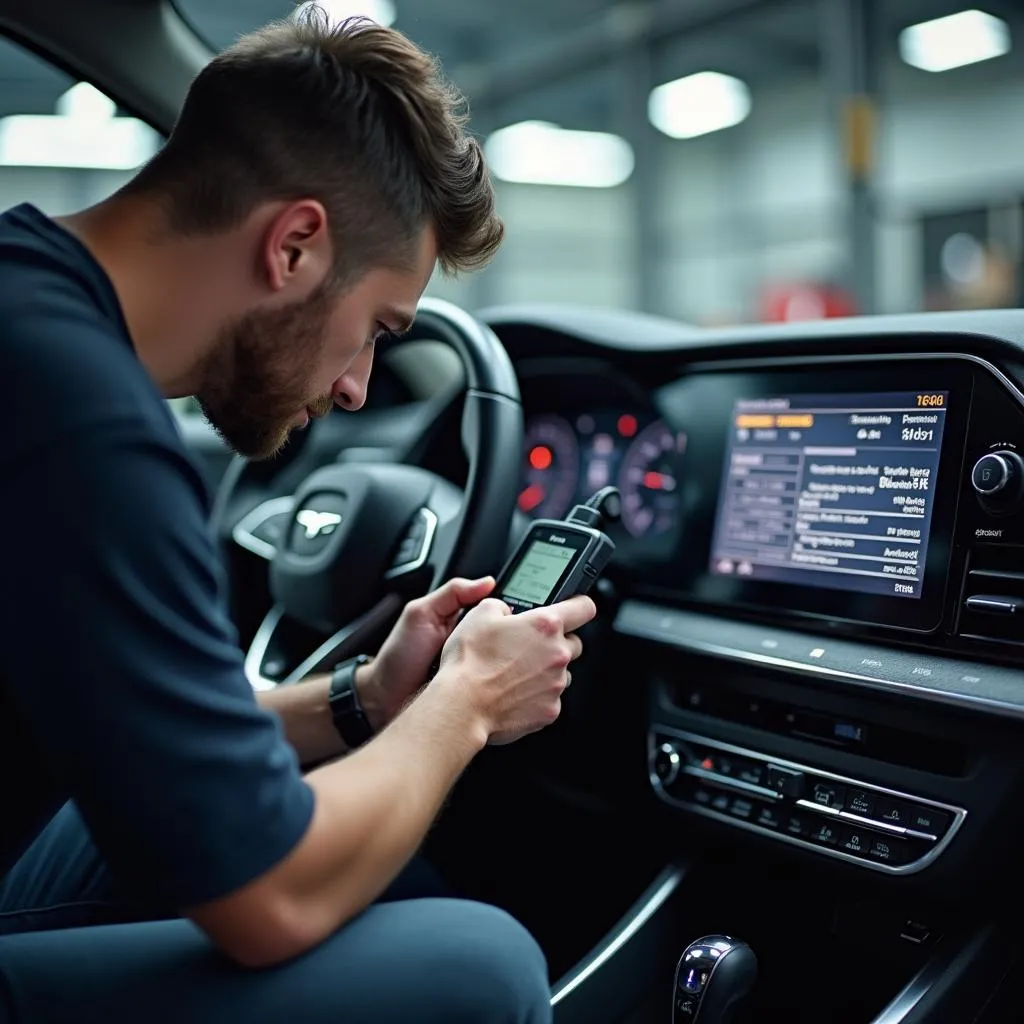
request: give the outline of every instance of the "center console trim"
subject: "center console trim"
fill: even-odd
[[[866,824],[875,829],[895,835],[935,840],[935,845],[921,857],[900,866],[868,860],[741,820],[728,814],[672,797],[653,770],[649,770],[650,781],[659,799],[668,804],[745,830],[765,838],[775,839],[803,849],[830,856],[864,868],[894,875],[906,875],[919,872],[935,861],[946,849],[963,824],[968,812],[963,808],[793,761],[654,722],[649,728],[648,741],[649,765],[655,752],[655,734],[664,734],[692,744],[708,747],[739,757],[788,768],[856,788],[868,789],[902,801],[925,805],[948,812],[952,820],[944,836],[938,838],[901,827],[893,826],[804,800],[796,801],[801,808],[846,822]],[[682,772],[704,778],[727,790],[752,792],[763,799],[782,799],[773,790],[714,774],[692,766],[684,766]]]
[[[693,653],[714,656],[736,662],[781,669],[819,679],[849,683],[877,690],[1013,719],[1024,719],[1024,676],[1019,668],[969,662],[964,659],[931,652],[919,656],[941,666],[951,666],[973,675],[973,685],[982,686],[987,678],[989,686],[1003,684],[1005,690],[1018,690],[1021,698],[1015,702],[998,697],[946,688],[844,669],[703,639],[715,629],[727,628],[732,636],[758,633],[763,651],[776,650],[783,641],[802,640],[809,651],[822,643],[833,648],[862,647],[866,655],[879,651],[888,656],[906,655],[902,650],[845,638],[825,641],[819,636],[773,627],[763,627],[752,623],[633,600],[626,600],[621,605],[613,625],[614,631],[620,635],[661,643]]]

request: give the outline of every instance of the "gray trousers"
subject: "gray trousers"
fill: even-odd
[[[119,1020],[189,1024],[413,1024],[550,1024],[551,1008],[545,956],[527,931],[504,911],[484,904],[448,897],[427,866],[417,860],[377,902],[313,950],[284,965],[251,971],[230,963],[191,922],[121,900],[77,813],[69,804],[57,816],[0,884],[0,1023],[25,1024],[109,1024]]]

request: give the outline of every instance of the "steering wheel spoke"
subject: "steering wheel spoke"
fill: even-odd
[[[465,385],[461,436],[469,467],[464,491],[438,475],[410,462],[341,458],[320,467],[301,480],[243,469],[228,476],[214,506],[221,511],[219,534],[267,563],[272,607],[258,629],[246,661],[247,675],[257,689],[292,682],[364,648],[409,598],[434,588],[453,575],[473,577],[497,571],[504,559],[515,506],[523,439],[523,419],[516,376],[506,352],[490,329],[450,303],[425,298],[408,337],[441,340],[460,357]],[[233,525],[226,517],[242,500],[247,510]],[[452,405],[450,398],[430,410],[434,418]],[[307,657],[295,657],[298,649],[314,652]],[[429,415],[424,417],[424,430],[431,428]],[[422,446],[408,455],[423,456]]]

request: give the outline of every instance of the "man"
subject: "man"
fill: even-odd
[[[595,614],[589,598],[517,616],[487,596],[494,582],[456,580],[408,606],[374,662],[342,669],[376,735],[348,753],[330,712],[328,676],[256,699],[246,682],[236,637],[223,609],[221,572],[207,528],[208,501],[163,400],[194,393],[225,440],[245,456],[266,457],[312,417],[363,405],[375,338],[407,326],[437,261],[448,271],[479,266],[494,253],[503,233],[478,145],[465,134],[458,98],[429,59],[400,34],[360,21],[334,28],[319,10],[243,38],[197,76],[167,146],[119,195],[59,222],[23,206],[0,217],[0,412],[5,418],[3,526],[8,543],[0,609],[0,772],[0,1013],[19,1021],[417,1021],[543,1022],[551,1017],[546,969],[540,950],[521,926],[495,907],[435,897],[420,882],[401,876],[458,776],[486,743],[507,742],[554,722],[580,643],[574,632]],[[303,777],[301,763],[331,761]],[[423,685],[439,652],[441,670]],[[453,631],[459,610],[477,604]]]

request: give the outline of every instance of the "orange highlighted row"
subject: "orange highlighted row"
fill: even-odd
[[[804,413],[802,414],[742,414],[737,417],[736,424],[737,428],[756,429],[784,428],[788,429],[812,427],[814,422],[813,414]]]

